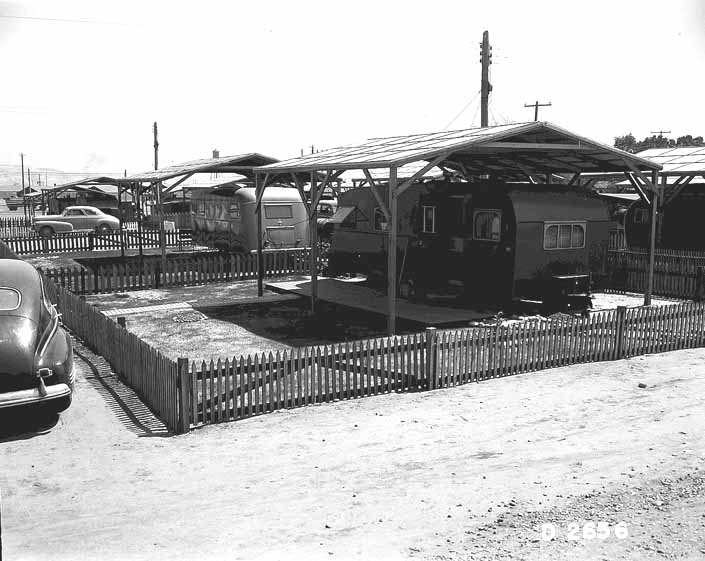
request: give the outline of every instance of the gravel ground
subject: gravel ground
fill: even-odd
[[[701,375],[705,349],[695,349],[612,362],[572,366],[423,393],[397,394],[299,408],[200,429],[170,438],[134,395],[117,381],[103,361],[79,346],[77,391],[73,405],[48,427],[2,426],[0,438],[0,475],[3,549],[7,559],[42,560],[282,559],[569,560],[703,559],[705,549],[703,479],[705,467],[705,378]],[[611,533],[605,540],[582,536],[589,521]],[[554,523],[557,537],[551,541],[541,540],[541,525]],[[629,535],[619,539],[613,534],[618,522],[623,522]],[[580,525],[576,540],[567,539],[572,523]]]

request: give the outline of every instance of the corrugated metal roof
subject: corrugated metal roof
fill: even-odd
[[[660,165],[620,150],[577,135],[547,122],[533,122],[491,127],[371,139],[361,144],[332,149],[260,167],[257,171],[275,173],[370,168],[387,168],[392,165],[400,166],[413,162],[430,161],[439,156],[445,156],[442,165],[472,174],[489,173],[511,175],[523,175],[527,172],[538,173],[623,171],[629,169],[624,160],[643,170],[659,169]]]
[[[275,163],[277,159],[256,153],[249,153],[240,155],[215,158],[201,159],[170,166],[157,170],[149,171],[128,176],[122,180],[141,183],[163,181],[188,174],[210,172],[237,173],[250,177],[254,167]]]
[[[103,176],[90,176],[83,179],[55,186],[42,188],[42,191],[59,192],[76,187],[96,185],[118,185],[122,179]]]
[[[663,173],[673,174],[672,173],[687,175],[694,174],[701,174],[705,173],[705,147],[699,147],[659,148],[654,149],[650,149],[637,153],[637,156],[659,163],[663,166]]]

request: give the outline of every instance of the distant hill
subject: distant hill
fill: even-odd
[[[47,186],[61,185],[66,183],[83,179],[92,175],[98,175],[97,173],[83,172],[76,173],[63,171],[58,169],[41,167],[39,168],[30,168],[31,188],[38,189]],[[0,164],[0,198],[5,198],[8,196],[14,196],[22,187],[22,173],[20,165]],[[27,178],[27,168],[25,168],[25,187],[29,186],[29,181]]]

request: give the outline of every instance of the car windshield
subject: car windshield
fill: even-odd
[[[17,309],[20,306],[21,296],[18,290],[12,288],[0,287],[0,310],[4,310],[4,311]]]

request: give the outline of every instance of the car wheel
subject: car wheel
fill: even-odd
[[[100,233],[107,233],[111,231],[112,231],[112,229],[109,225],[105,224],[102,224],[98,226],[97,231]]]
[[[48,226],[44,226],[43,228],[42,226],[39,232],[41,236],[46,238],[51,237],[54,233],[54,229]]]

